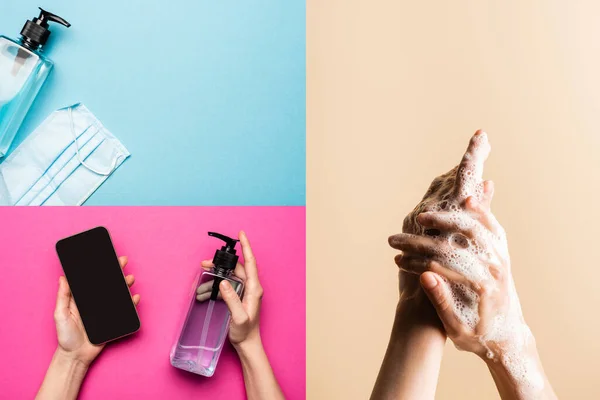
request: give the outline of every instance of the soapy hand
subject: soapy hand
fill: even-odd
[[[436,209],[440,204],[445,207],[455,203],[459,203],[469,191],[478,191],[477,185],[473,185],[473,177],[482,175],[483,169],[483,164],[489,152],[489,145],[483,132],[477,131],[471,140],[467,153],[460,164],[448,172],[434,179],[421,201],[415,208],[404,220],[402,232],[407,234],[422,235],[426,232],[422,225],[417,222],[416,218],[421,212]],[[419,282],[419,276],[408,272],[402,265],[412,262],[415,255],[407,253],[396,256],[395,261],[400,268],[399,273],[399,285],[400,299],[398,307],[407,305],[416,310],[415,316],[421,321],[441,325],[440,321]],[[488,189],[494,191],[491,182],[485,182],[483,186],[489,185]],[[490,199],[484,199],[484,203],[489,203]]]
[[[458,348],[475,353],[482,357],[500,359],[511,354],[515,347],[523,348],[532,337],[523,319],[520,306],[510,271],[510,265],[504,232],[490,211],[473,197],[468,197],[464,206],[465,215],[454,212],[425,212],[418,215],[417,220],[431,236],[395,235],[390,240],[391,246],[404,252],[403,260],[399,262],[401,268],[408,273],[420,275],[421,283],[444,325],[447,334]]]
[[[518,387],[517,397],[530,398],[544,386],[544,380],[538,360],[533,337],[523,318],[512,275],[505,232],[491,212],[490,207],[494,189],[491,181],[482,182],[483,164],[491,150],[485,134],[479,131],[472,138],[461,164],[446,174],[435,179],[423,200],[405,220],[403,231],[408,232],[390,237],[389,242],[392,247],[404,252],[395,259],[402,272],[420,277],[420,282],[443,324],[447,334],[459,349],[474,352],[489,363],[499,362]]]
[[[74,361],[82,363],[87,366],[97,357],[104,347],[104,345],[95,345],[90,342],[86,333],[78,310],[65,277],[61,276],[59,279],[59,286],[54,317],[57,332],[58,344],[58,350],[61,354]],[[135,279],[133,275],[127,275],[125,279],[130,288],[133,284]],[[123,269],[126,265],[128,260],[127,257],[119,257],[119,263]],[[137,306],[140,300],[140,295],[137,294],[132,297],[133,303]]]
[[[485,134],[478,131],[473,137],[460,165],[449,173],[434,181],[424,200],[405,220],[404,227],[421,234],[401,234],[390,237],[390,245],[404,252],[396,260],[401,270],[411,274],[419,275],[426,293],[435,307],[448,335],[459,348],[490,358],[503,356],[502,349],[510,347],[505,341],[515,341],[521,343],[530,335],[523,320],[520,307],[510,272],[510,260],[504,231],[490,211],[494,185],[490,181],[482,182],[483,164],[491,150]],[[516,332],[496,332],[498,325],[512,324],[511,329]]]
[[[233,274],[244,281],[244,287],[243,300],[239,297],[229,282],[224,279],[219,286],[220,291],[219,295],[224,300],[228,307],[231,314],[231,318],[229,334],[229,339],[236,349],[244,343],[260,343],[260,333],[259,328],[261,303],[263,294],[263,290],[258,277],[256,262],[246,234],[243,231],[239,233],[239,237],[245,261],[245,265],[238,263]],[[205,285],[208,290],[202,291],[200,286],[198,289],[197,298],[200,302],[211,296],[209,292],[211,285]],[[202,267],[209,270],[213,265],[211,260],[202,261]]]

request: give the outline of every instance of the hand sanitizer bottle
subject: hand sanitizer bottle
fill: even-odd
[[[235,246],[238,240],[210,231],[208,235],[221,239],[226,243],[221,249],[216,251],[213,261],[214,267],[210,270],[201,272],[195,281],[193,295],[182,330],[170,353],[170,361],[173,366],[184,370],[208,377],[214,374],[218,360],[228,334],[230,318],[230,314],[226,304],[222,299],[219,292],[219,284],[224,280],[228,280],[240,298],[243,290],[243,282],[232,274],[239,258],[236,254]]]
[[[27,21],[21,31],[21,38],[16,40],[0,35],[0,157],[5,157],[16,134],[33,102],[53,67],[53,63],[43,55],[42,48],[46,43],[50,34],[48,22],[56,22],[69,28],[70,24],[62,18],[40,8],[40,16]]]

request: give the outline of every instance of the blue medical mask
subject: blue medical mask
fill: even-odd
[[[0,205],[81,205],[131,154],[101,123],[84,105],[79,103],[72,106],[55,111],[0,164]]]

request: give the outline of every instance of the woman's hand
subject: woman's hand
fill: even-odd
[[[51,399],[60,399],[69,400],[77,398],[81,385],[89,366],[102,350],[104,345],[97,346],[90,343],[86,333],[78,310],[65,277],[61,276],[59,280],[59,286],[54,314],[54,318],[57,332],[58,345],[36,398],[40,400]],[[124,278],[130,288],[134,282],[134,275],[129,275]],[[123,269],[127,263],[127,257],[119,257],[119,263]],[[137,293],[131,298],[136,306],[139,302],[140,297]]]
[[[411,254],[407,252],[399,255],[394,259],[399,267],[399,299],[389,344],[376,382],[372,394],[371,399],[406,398],[434,399],[437,380],[446,337],[446,333],[436,312],[420,284],[418,275],[409,271],[405,265],[420,257],[419,254]],[[479,168],[482,169],[482,160],[474,160],[472,154],[484,159],[487,142],[482,132],[478,131],[472,139],[462,163],[447,173],[435,178],[422,199],[412,212],[405,218],[402,231],[409,236],[423,235],[426,231],[417,221],[417,216],[423,211],[436,208],[439,204],[450,204],[459,201],[465,189],[473,189],[463,177],[468,177]]]
[[[482,182],[483,164],[490,150],[486,137],[478,132],[473,138],[461,163],[455,170],[454,181],[444,180],[444,194],[425,206],[415,211],[410,220],[410,224],[418,225],[417,234],[401,234],[390,237],[390,245],[404,253],[396,258],[402,271],[419,276],[421,284],[436,310],[447,334],[459,349],[475,353],[487,362],[502,397],[506,399],[525,398],[553,398],[553,393],[541,367],[531,332],[525,323],[511,273],[511,268],[505,232],[491,212],[490,207],[494,189],[491,181]]]
[[[459,349],[475,353],[487,363],[503,399],[554,399],[555,395],[544,373],[535,345],[535,340],[524,320],[513,280],[504,231],[489,210],[471,196],[465,202],[465,214],[450,212],[426,212],[419,215],[418,220],[427,230],[437,233],[434,237],[406,235],[397,235],[390,239],[392,246],[413,255],[400,266],[408,273],[420,275],[420,281],[427,295],[434,306],[448,336]]]
[[[481,185],[479,181],[483,172],[483,164],[489,153],[490,149],[486,134],[479,130],[472,137],[466,152],[460,164],[448,172],[437,177],[433,180],[419,204],[405,217],[402,232],[406,234],[419,235],[425,235],[425,228],[417,220],[418,215],[425,211],[452,206],[459,204],[469,195],[475,194],[487,185],[488,192],[493,194],[493,187],[490,182]],[[414,256],[409,253],[396,255],[395,261],[399,268],[399,290],[400,296],[398,308],[410,309],[415,316],[415,322],[437,325],[442,331],[441,323],[419,282],[419,276],[406,272],[409,270],[403,266],[413,261]],[[492,200],[487,198],[483,200],[488,204]]]
[[[224,279],[219,286],[220,291],[219,295],[225,302],[230,310],[231,316],[229,335],[229,339],[236,349],[243,344],[250,343],[260,343],[260,332],[259,328],[261,303],[263,294],[263,290],[258,277],[256,262],[246,234],[242,231],[239,235],[245,262],[245,265],[238,263],[234,271],[234,275],[244,281],[244,286],[243,301],[238,295],[230,283]],[[204,285],[200,285],[196,294],[199,301],[207,299],[210,295],[211,281]],[[212,260],[207,260],[202,262],[203,269],[209,269],[213,267]]]
[[[97,357],[104,347],[104,345],[95,345],[90,342],[86,333],[78,310],[65,277],[61,276],[59,279],[59,286],[54,317],[57,332],[58,344],[58,350],[65,356],[73,360],[81,362],[87,366]],[[119,257],[119,261],[121,268],[125,268],[128,261],[127,256]],[[124,278],[130,288],[133,284],[135,279],[133,275],[129,275]],[[139,303],[141,295],[137,294],[131,298],[136,306]]]
[[[283,400],[284,396],[275,377],[262,344],[259,327],[261,305],[263,294],[263,290],[258,277],[256,261],[246,234],[241,230],[239,237],[244,257],[245,264],[238,263],[233,273],[245,283],[242,300],[228,281],[222,280],[219,286],[220,291],[219,295],[227,305],[231,315],[229,338],[241,361],[245,384],[247,399],[252,400],[270,399],[277,400]],[[210,297],[207,288],[212,287],[212,283],[208,283],[204,288],[198,288],[196,295],[197,301],[204,301]],[[213,267],[212,260],[202,261],[202,268],[209,269]]]
[[[428,230],[440,233],[434,237],[406,235],[396,235],[391,240],[392,246],[412,255],[400,266],[407,272],[421,275],[420,281],[443,323],[447,334],[460,349],[472,352],[483,358],[498,359],[514,356],[515,351],[524,347],[533,338],[523,319],[510,268],[510,263],[504,231],[492,214],[473,197],[469,197],[465,203],[465,214],[454,212],[426,212],[419,215],[418,221]]]
[[[491,181],[482,182],[483,165],[489,153],[490,148],[485,135],[477,132],[473,137],[460,165],[455,169],[454,180],[445,179],[443,193],[438,192],[426,207],[420,208],[411,217],[408,224],[417,228],[412,229],[423,234],[401,234],[390,237],[390,245],[404,253],[396,258],[401,270],[416,276],[421,275],[420,280],[437,312],[448,335],[458,347],[486,358],[502,357],[506,349],[522,345],[532,336],[523,320],[519,303],[510,272],[510,260],[505,232],[490,211],[494,188]],[[511,332],[500,333],[499,325],[511,324]]]

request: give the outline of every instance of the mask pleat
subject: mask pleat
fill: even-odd
[[[31,186],[16,203],[16,205],[30,205],[34,198],[46,188],[53,181],[54,177],[62,171],[76,156],[76,151],[75,142],[73,142],[63,150],[59,156],[48,166],[44,172]],[[90,126],[77,139],[80,147],[86,146],[98,134],[98,130],[94,126]]]
[[[80,205],[107,179],[109,175],[129,157],[129,152],[102,124],[83,104],[77,104],[54,112],[5,159],[0,164],[0,205]],[[77,155],[76,143],[79,147],[79,155]]]
[[[78,158],[74,154],[63,167],[52,177],[41,191],[30,201],[28,205],[43,205],[46,200],[70,177],[77,168],[82,167]],[[96,135],[80,147],[80,155],[84,161],[90,155],[102,144],[104,140],[105,140],[101,134],[96,134]]]

